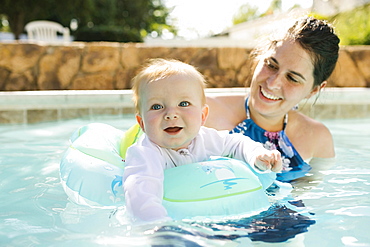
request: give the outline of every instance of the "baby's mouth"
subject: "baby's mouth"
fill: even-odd
[[[171,134],[175,134],[179,132],[183,129],[183,127],[179,127],[175,126],[177,127],[169,127],[164,129],[165,132]]]
[[[261,92],[264,97],[271,100],[282,100],[282,98],[280,97],[278,97],[274,95],[270,94],[261,87]]]

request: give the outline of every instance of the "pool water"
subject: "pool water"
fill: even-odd
[[[256,216],[214,221],[175,221],[160,225],[131,226],[123,221],[124,207],[116,210],[104,209],[93,209],[76,205],[69,201],[60,183],[59,174],[59,162],[68,145],[68,138],[74,130],[83,125],[93,122],[102,122],[121,129],[128,129],[135,121],[131,114],[124,117],[103,117],[96,119],[84,119],[28,125],[0,125],[0,246],[7,246],[315,246],[370,246],[370,236],[367,231],[370,221],[370,119],[327,120],[323,121],[333,133],[337,156],[336,162],[325,174],[323,182],[309,190],[305,189],[305,185],[298,184],[296,190],[284,197],[271,197],[272,207]]]

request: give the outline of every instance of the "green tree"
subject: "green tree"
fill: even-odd
[[[257,7],[252,7],[252,6],[248,4],[245,4],[241,6],[238,11],[233,17],[233,23],[234,25],[252,20],[258,18],[259,16]]]
[[[257,18],[272,14],[276,11],[280,11],[281,9],[282,4],[281,0],[272,0],[268,9],[263,13],[262,14],[258,13],[258,7],[249,5],[250,4],[245,4],[240,7],[237,13],[233,17],[233,23],[234,25],[245,22],[250,21]]]
[[[126,31],[135,32],[144,37],[147,33],[155,31],[160,35],[165,28],[171,32],[176,33],[175,28],[166,24],[167,19],[170,11],[165,7],[161,0],[65,0],[61,1],[55,0],[39,0],[35,1],[23,0],[10,0],[0,0],[0,14],[7,16],[10,28],[17,40],[20,34],[24,31],[25,24],[33,20],[49,20],[58,22],[65,26],[69,26],[71,19],[77,19],[79,27],[94,26],[111,26],[116,29],[119,28]]]
[[[264,16],[270,15],[274,14],[277,11],[281,11],[282,4],[282,0],[272,0],[269,7],[265,13],[261,15]]]
[[[144,36],[148,33],[155,31],[161,36],[163,30],[166,29],[171,32],[176,33],[176,29],[172,26],[167,24],[167,20],[169,15],[169,10],[164,5],[161,0],[109,0],[111,1],[103,0],[94,0],[95,4],[94,5],[96,10],[92,12],[91,21],[94,25],[105,25],[118,26],[128,31],[129,30],[139,32]]]
[[[49,20],[58,22],[65,26],[69,26],[70,20],[73,18],[83,19],[87,18],[90,11],[93,5],[92,0],[65,0],[61,1],[51,0],[39,0],[35,1],[23,0],[0,0],[0,13],[6,16],[8,20],[10,29],[14,33],[15,39],[19,39],[20,34],[24,31],[25,24],[33,20]]]
[[[334,23],[337,32],[340,39],[340,45],[370,45],[370,4],[367,4],[356,8],[350,11],[343,12],[329,18],[330,22]]]

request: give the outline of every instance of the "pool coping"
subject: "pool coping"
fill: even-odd
[[[95,118],[93,116],[110,115],[121,115],[130,113],[134,113],[134,107],[132,101],[132,90],[77,90],[54,90],[52,91],[20,91],[0,92],[0,124],[23,124],[50,121],[55,121],[85,117]],[[315,96],[307,100],[303,100],[299,106],[300,111],[316,119],[341,118],[359,118],[370,117],[370,88],[326,88],[320,94],[318,98]],[[249,88],[209,88],[205,90],[207,95],[231,95],[229,94],[243,95],[248,94]]]

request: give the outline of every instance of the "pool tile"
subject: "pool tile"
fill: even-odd
[[[366,105],[361,104],[349,105],[351,104],[347,104],[345,105],[341,105],[339,106],[340,110],[340,114],[346,116],[346,118],[362,118],[366,116],[367,114],[367,109]]]
[[[69,119],[80,118],[91,115],[90,114],[90,109],[88,108],[70,108],[66,109],[60,109],[59,114],[59,118],[64,120],[65,119]]]
[[[133,114],[135,111],[132,99],[132,92],[129,90],[100,90],[98,91],[39,91],[17,92],[0,92],[0,123],[7,124],[32,123],[80,118],[94,118],[99,116]],[[370,118],[370,90],[362,88],[328,88],[320,94],[318,98],[311,98],[299,104],[299,111],[308,116],[318,120],[323,119],[367,118]],[[248,93],[248,89],[244,88],[207,88],[205,93],[216,95],[244,95]]]
[[[315,105],[314,108],[314,112],[313,117],[316,119],[332,119],[337,118],[341,116],[340,108],[335,104],[321,104],[319,105]]]
[[[120,108],[114,107],[107,107],[103,108],[92,108],[92,115],[118,115],[122,114],[122,110]]]
[[[134,107],[125,107],[123,108],[122,109],[122,113],[125,114],[133,114],[137,112],[135,110]]]
[[[42,109],[40,110],[27,110],[27,123],[36,123],[40,122],[57,121],[58,119],[58,111],[55,109]]]
[[[25,115],[25,111],[23,110],[3,110],[5,111],[0,111],[0,123],[3,124],[21,124],[26,122]]]

